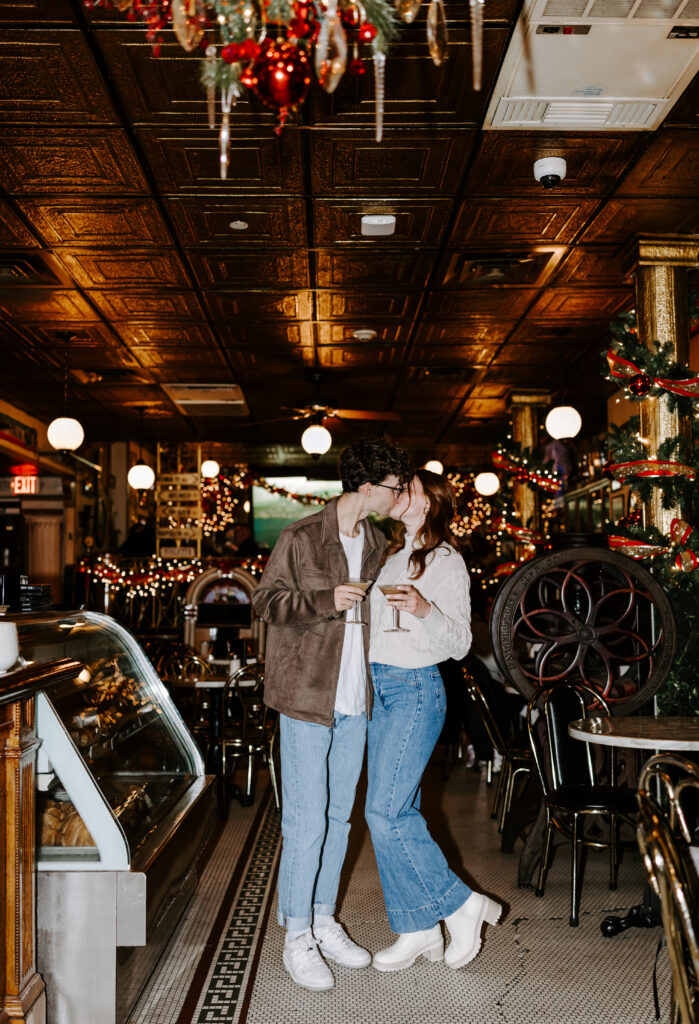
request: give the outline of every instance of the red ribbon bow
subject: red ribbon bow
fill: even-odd
[[[678,381],[665,378],[651,377],[653,384],[663,389],[685,397],[694,398],[699,397],[699,377],[688,378]],[[642,374],[642,370],[632,362],[620,356],[611,349],[607,352],[607,359],[612,376],[627,380]]]

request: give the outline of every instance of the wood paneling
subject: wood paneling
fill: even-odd
[[[227,180],[222,182],[219,172],[219,147],[217,134],[208,130],[189,131],[161,130],[139,131],[139,137],[150,166],[164,193],[199,194],[207,192],[236,195],[239,190],[263,192],[267,195],[284,192],[301,192],[302,186],[300,144],[298,133],[287,127],[279,139],[269,129],[256,134],[231,131],[230,158]]]
[[[185,246],[215,247],[221,249],[225,247],[238,248],[253,245],[263,245],[277,248],[285,246],[303,246],[306,242],[305,208],[302,200],[290,198],[274,201],[258,198],[243,197],[226,199],[204,197],[200,199],[172,199],[167,203],[169,212],[181,243]],[[236,221],[246,223],[248,229],[236,230],[231,227],[231,223]]]
[[[51,199],[19,199],[17,204],[49,246],[103,246],[106,238],[113,247],[138,247],[146,245],[163,246],[171,242],[167,230],[154,201],[149,199],[104,199],[96,201],[80,198],[70,200],[49,198]]]
[[[381,144],[374,143],[371,138],[340,134],[336,137],[320,131],[312,136],[312,184],[315,195],[360,193],[377,196],[388,191],[418,190],[423,196],[433,194],[447,195],[455,191],[462,175],[473,139],[473,133],[468,131],[451,134],[432,134],[428,137],[420,134],[387,131]]]
[[[8,127],[0,135],[0,182],[8,191],[19,195],[46,194],[143,193],[148,191],[144,175],[123,132],[117,128],[76,129],[40,127]]]

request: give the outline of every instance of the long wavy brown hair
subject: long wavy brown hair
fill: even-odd
[[[416,478],[422,486],[429,503],[429,507],[422,525],[415,537],[414,548],[409,560],[412,571],[410,578],[415,580],[420,578],[425,570],[428,558],[440,544],[445,543],[456,549],[457,545],[449,528],[456,512],[456,502],[453,488],[446,477],[421,468],[416,471],[409,485],[411,489]],[[392,555],[403,548],[405,541],[406,528],[403,523],[397,522],[394,531],[393,537],[385,553],[384,562]]]

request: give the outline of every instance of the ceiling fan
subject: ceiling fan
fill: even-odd
[[[322,403],[320,399],[320,390],[323,376],[319,373],[314,373],[311,377],[314,388],[314,398],[311,404],[300,407],[281,407],[288,411],[289,415],[242,425],[240,426],[260,426],[273,423],[303,420],[309,420],[313,423],[321,425],[333,420],[356,420],[384,422],[402,420],[401,414],[395,412],[346,409]]]

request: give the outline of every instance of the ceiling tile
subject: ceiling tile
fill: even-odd
[[[533,198],[526,201],[505,199],[465,200],[460,207],[450,243],[454,247],[466,245],[482,245],[506,247],[508,251],[517,246],[552,243],[569,244],[595,209],[595,200]]]
[[[300,246],[306,243],[305,206],[301,199],[268,200],[254,197],[238,197],[233,195],[229,198],[202,197],[197,199],[173,198],[166,204],[182,245],[223,248],[228,247],[237,249],[253,245],[270,245],[277,248],[287,245]],[[236,230],[230,226],[234,222],[241,222],[248,225],[247,229]]]
[[[266,286],[281,289],[307,288],[309,284],[307,258],[305,251],[259,252],[246,252],[243,258],[238,254],[229,253],[215,254],[190,250],[189,256],[196,278],[202,287],[221,286],[247,289]]]
[[[434,259],[433,255],[425,251],[419,252],[391,251],[379,247],[373,251],[320,250],[316,253],[318,287],[341,288],[356,287],[378,289],[385,289],[388,285],[397,288],[413,286],[424,286]]]
[[[154,201],[150,199],[103,199],[96,201],[81,196],[71,199],[56,198],[36,199],[17,199],[17,205],[49,246],[77,245],[86,246],[92,244],[101,248],[107,238],[112,246],[168,245],[171,241],[163,220]]]
[[[390,245],[417,244],[424,246],[436,246],[439,242],[448,220],[453,204],[450,199],[423,202],[406,199],[400,202],[374,202],[369,198],[349,201],[317,199],[313,207],[315,244],[322,246],[348,244],[356,244],[368,248],[385,244],[390,239],[361,235],[361,219],[364,214],[393,214],[396,218],[396,229],[390,240]]]
[[[189,282],[175,250],[145,250],[140,252],[130,248],[126,250],[68,249],[58,249],[59,258],[77,283],[86,288],[131,288],[144,287],[173,288],[187,286]]]

